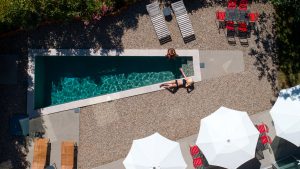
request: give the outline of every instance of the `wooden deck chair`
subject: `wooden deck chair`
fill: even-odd
[[[186,9],[182,0],[179,1],[171,4],[173,11],[174,11],[177,22],[182,36],[185,43],[187,43],[196,39],[195,37],[194,30],[193,30],[191,22],[187,13]]]
[[[74,169],[75,163],[74,164],[75,155],[74,157],[75,153],[75,142],[71,141],[63,141],[61,145],[61,169]]]
[[[49,139],[43,138],[39,138],[34,140],[34,151],[33,160],[31,168],[34,169],[44,169],[46,167],[47,163],[47,157],[48,151]]]
[[[158,38],[160,43],[161,44],[168,43],[166,42],[172,41],[169,30],[168,29],[163,16],[160,10],[159,5],[157,1],[154,2],[150,4],[146,5],[146,8],[149,14],[151,21],[153,25]]]

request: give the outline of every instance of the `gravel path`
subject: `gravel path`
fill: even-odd
[[[271,4],[252,4],[250,8],[261,13],[264,11],[266,15],[262,14],[257,35],[252,35],[249,41],[249,47],[242,47],[238,41],[236,46],[231,46],[228,44],[223,31],[218,32],[215,21],[215,11],[223,8],[219,6],[209,7],[201,7],[204,5],[195,1],[191,1],[187,6],[188,10],[194,8],[189,15],[196,35],[197,40],[188,44],[184,44],[174,17],[168,25],[173,41],[164,45],[159,45],[158,41],[149,18],[145,13],[140,11],[145,10],[144,1],[131,8],[122,17],[112,21],[113,23],[106,26],[102,25],[109,35],[114,36],[117,32],[123,35],[119,38],[110,38],[112,44],[126,49],[133,48],[143,49],[148,48],[150,49],[167,48],[171,47],[183,49],[216,50],[220,49],[227,50],[242,50],[244,53],[245,71],[237,74],[232,74],[218,78],[205,80],[195,84],[195,90],[189,94],[184,90],[179,90],[176,94],[172,94],[167,91],[160,91],[85,107],[81,109],[80,120],[80,140],[78,164],[79,168],[84,169],[95,167],[125,157],[129,150],[133,140],[150,135],[156,131],[170,139],[175,140],[198,133],[200,119],[208,115],[222,106],[249,112],[251,114],[271,108],[274,97],[274,91],[276,91],[276,72],[274,58],[274,45],[272,31],[272,17],[269,16],[273,11]],[[129,18],[137,11],[143,13],[134,18]],[[125,24],[126,28],[123,31],[117,30]],[[128,26],[132,22],[136,22],[136,26]],[[98,47],[107,47],[99,42]]]

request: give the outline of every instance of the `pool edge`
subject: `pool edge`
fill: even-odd
[[[105,95],[98,96],[80,100],[52,106],[34,110],[34,84],[35,56],[94,56],[98,57],[103,56],[158,56],[160,57],[166,55],[166,49],[126,49],[122,51],[116,50],[112,50],[102,49],[95,51],[92,49],[28,49],[28,71],[27,69],[28,77],[27,100],[27,112],[30,118],[41,116],[58,112],[77,108],[96,104],[115,100],[119,99],[148,93],[156,91],[164,90],[158,87],[160,83],[146,86],[123,91]],[[193,64],[194,76],[192,76],[195,82],[201,81],[200,63],[199,50],[197,49],[186,50],[182,50],[178,49],[176,51],[179,56],[193,57]]]

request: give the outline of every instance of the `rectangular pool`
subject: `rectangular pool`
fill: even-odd
[[[127,90],[154,84],[172,80],[182,78],[179,68],[182,67],[187,76],[193,76],[194,74],[192,57],[179,57],[175,60],[170,61],[163,56],[159,57],[155,56],[104,56],[100,57],[88,56],[66,56],[62,57],[58,56],[36,56],[35,61],[34,106],[35,109],[42,108],[49,106],[61,104],[88,98]]]

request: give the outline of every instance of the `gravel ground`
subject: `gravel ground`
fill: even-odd
[[[190,17],[196,36],[197,40],[187,44],[184,44],[176,22],[174,17],[167,25],[171,33],[173,41],[163,45],[159,44],[152,25],[148,16],[145,10],[145,2],[142,2],[131,8],[121,17],[110,21],[112,23],[100,28],[107,31],[106,33],[110,35],[110,46],[128,49],[132,48],[143,49],[154,49],[174,47],[178,49],[221,50],[242,50],[244,53],[245,71],[238,74],[232,74],[218,78],[204,80],[195,84],[195,89],[192,93],[188,93],[183,89],[174,94],[167,91],[160,91],[85,107],[81,109],[80,120],[80,140],[78,164],[79,168],[83,169],[92,168],[125,157],[129,150],[133,140],[147,136],[155,132],[158,132],[170,139],[175,140],[189,136],[197,133],[199,129],[199,121],[206,116],[223,106],[239,110],[246,111],[251,114],[271,108],[276,90],[276,67],[272,29],[272,17],[273,9],[270,4],[252,4],[249,10],[258,11],[261,15],[257,32],[250,37],[248,47],[242,47],[237,40],[237,46],[232,46],[228,44],[224,33],[221,29],[219,34],[214,18],[216,9],[225,9],[220,6],[212,6],[208,7],[197,1],[190,1],[186,6],[190,13]],[[99,42],[98,47],[107,47],[107,44]],[[101,32],[98,38],[102,38]],[[118,36],[120,32],[123,36]],[[124,29],[120,30],[121,27],[125,27]]]

